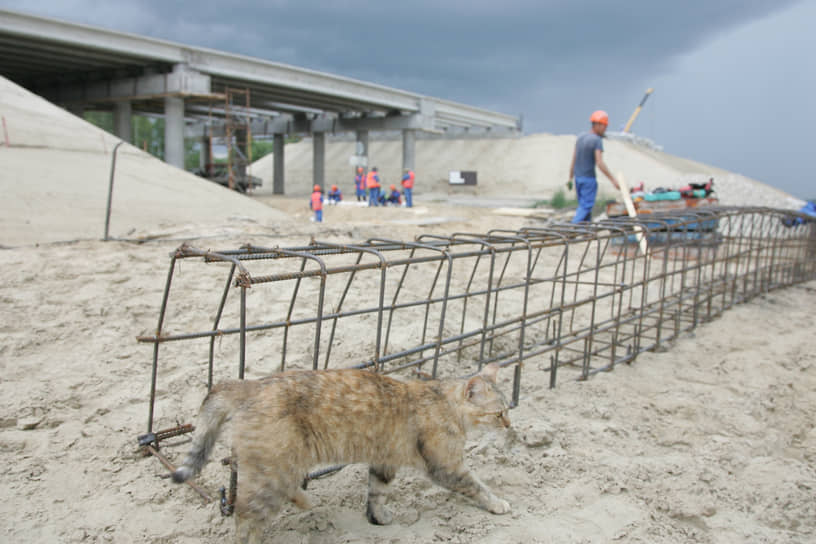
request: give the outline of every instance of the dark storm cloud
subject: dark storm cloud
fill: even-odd
[[[199,9],[194,2],[148,2],[143,5],[154,17],[150,27],[132,29],[138,32],[340,74],[423,93],[476,103],[504,104],[514,112],[523,108],[513,101],[519,90],[546,84],[569,87],[593,77],[602,86],[608,78],[628,80],[640,74],[668,71],[675,56],[695,48],[719,34],[783,6],[784,2],[730,0],[674,2],[635,1],[625,2],[593,1],[477,2],[433,2],[421,0],[398,2],[267,2],[243,3],[226,11],[220,3]],[[219,33],[219,27],[233,30]]]
[[[214,48],[357,78],[427,94],[517,113],[527,108],[516,97],[542,85],[560,89],[590,80],[602,87],[611,78],[628,81],[639,74],[669,71],[673,58],[734,27],[784,6],[785,2],[732,0],[671,2],[644,1],[610,2],[606,0],[509,2],[461,1],[437,2],[422,0],[395,2],[348,1],[344,2],[266,1],[235,3],[149,0],[123,4],[56,0],[49,2],[0,2],[8,7],[200,46]]]

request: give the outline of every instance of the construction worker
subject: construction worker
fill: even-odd
[[[411,169],[405,168],[403,176],[401,182],[403,189],[405,197],[406,205],[408,207],[412,207],[412,192],[414,185],[415,174]]]
[[[357,172],[354,179],[355,183],[355,190],[358,202],[366,200],[366,175],[364,171],[363,167],[357,167]]]
[[[313,193],[311,194],[310,207],[314,212],[313,222],[322,222],[322,208],[323,200],[322,189],[319,185],[315,185],[313,189]]]
[[[368,190],[368,206],[379,206],[380,180],[377,167],[373,167],[371,171],[367,173],[366,182],[366,186]]]
[[[328,198],[328,203],[331,205],[335,205],[341,201],[342,201],[342,192],[339,190],[337,185],[332,185],[330,190],[327,196]]]
[[[396,188],[396,186],[392,184],[390,187],[390,193],[385,200],[388,204],[397,206],[401,205],[401,196],[400,192]]]
[[[570,167],[568,187],[572,187],[572,182],[574,178],[578,202],[578,207],[571,223],[591,221],[591,214],[597,194],[597,188],[596,167],[603,172],[615,187],[619,188],[618,183],[602,159],[603,149],[602,139],[608,126],[608,114],[601,110],[597,110],[590,116],[591,130],[578,136],[575,147]]]

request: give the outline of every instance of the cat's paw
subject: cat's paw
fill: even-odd
[[[495,514],[505,514],[511,512],[511,507],[508,501],[501,499],[495,496],[491,501],[488,507],[488,511]]]
[[[387,525],[391,524],[393,520],[393,516],[389,510],[381,506],[376,508],[369,502],[367,506],[366,515],[367,518],[370,523],[376,525]]]

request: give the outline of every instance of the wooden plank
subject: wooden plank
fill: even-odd
[[[637,213],[633,204],[628,186],[622,173],[618,172],[617,178],[622,198],[628,214],[630,218],[637,219]],[[640,225],[635,225],[634,230],[641,250],[644,255],[647,253],[648,248],[646,238]]]

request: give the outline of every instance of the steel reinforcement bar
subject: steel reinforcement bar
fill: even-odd
[[[711,208],[628,219],[612,219],[589,224],[549,224],[538,228],[419,236],[413,242],[374,238],[355,244],[340,244],[313,240],[305,246],[284,248],[248,245],[224,251],[201,250],[183,244],[172,254],[155,334],[137,339],[153,345],[147,434],[153,433],[158,382],[165,372],[159,365],[160,346],[188,340],[207,340],[207,388],[221,376],[245,378],[249,350],[253,348],[251,371],[259,375],[289,368],[325,369],[356,366],[386,373],[410,371],[428,377],[466,375],[491,362],[514,367],[513,379],[506,382],[514,407],[521,400],[522,372],[549,372],[549,387],[556,387],[557,378],[585,379],[671,341],[736,304],[768,291],[816,278],[816,223],[795,212],[761,208]],[[206,272],[176,274],[182,260],[207,264]],[[645,235],[648,249],[644,254],[636,240]],[[237,358],[237,366],[216,360]],[[159,418],[171,421],[173,412]]]

